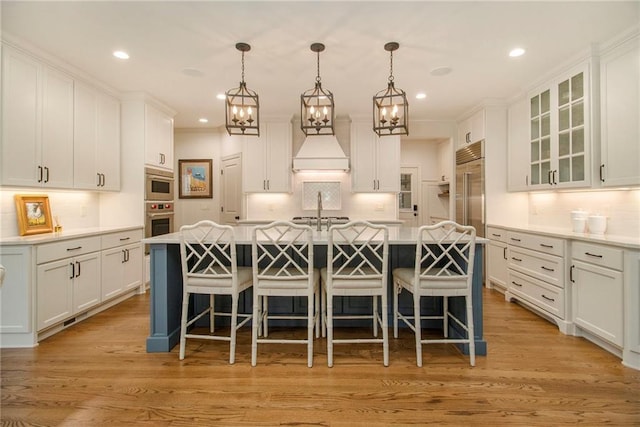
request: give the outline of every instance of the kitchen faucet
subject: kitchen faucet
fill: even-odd
[[[318,191],[317,196],[317,225],[316,229],[317,231],[321,231],[321,221],[322,201],[322,195],[321,191]]]

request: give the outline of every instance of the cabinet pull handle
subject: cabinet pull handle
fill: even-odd
[[[472,142],[471,141],[471,132],[467,132],[465,135],[465,141],[468,143]]]
[[[569,273],[571,283],[575,283],[575,281],[573,277],[573,271],[575,267],[574,265],[571,265]]]
[[[42,182],[43,178],[43,170],[42,166],[38,166],[38,178],[37,182]]]
[[[540,296],[545,299],[552,302],[555,302],[555,299],[551,298],[548,297],[543,294]]]
[[[552,176],[552,172],[554,171],[550,170],[548,172],[548,181],[549,185],[553,185]]]
[[[541,267],[543,270],[552,272],[556,270],[549,268],[548,268],[544,266],[541,266]]]
[[[82,246],[76,246],[78,247],[68,248],[67,247],[66,251],[72,251],[77,250],[82,248]]]
[[[128,262],[130,258],[130,254],[128,249],[125,249],[126,253],[126,261]]]
[[[503,249],[503,257],[506,261],[508,259],[507,256],[507,249],[505,246]]]
[[[69,279],[73,279],[75,276],[75,267],[74,263],[70,263],[71,269],[71,277],[70,275]]]
[[[524,285],[518,283],[514,281],[511,282],[511,283],[516,286],[521,287]]]
[[[603,164],[601,164],[599,170],[600,177],[600,181],[604,183],[605,182],[604,175],[604,171],[605,165]]]
[[[556,185],[558,184],[557,180],[557,176],[558,172],[557,170],[553,170],[553,175],[552,173],[553,179],[553,184]]]
[[[123,250],[121,250],[123,256],[122,259],[121,263],[125,263],[126,261],[126,252],[123,248]]]
[[[594,254],[587,252],[585,252],[585,255],[597,258],[603,258],[603,256],[602,255]]]
[[[551,248],[555,247],[553,245],[543,244],[541,242],[540,246],[543,247],[547,248]]]
[[[97,178],[97,182],[96,186],[99,187],[100,187],[101,183],[101,175],[100,173],[96,173]]]
[[[515,257],[512,257],[512,261],[513,260],[520,262],[523,260]]]
[[[125,237],[127,238],[121,238],[118,240],[122,241],[125,241],[130,240],[130,237]]]
[[[270,180],[265,181],[267,182],[267,190],[270,190]]]
[[[81,266],[80,262],[76,261],[77,267],[78,267],[77,270],[77,274],[75,276],[76,278],[80,276],[81,272]]]
[[[493,236],[497,237],[501,237],[501,234],[492,233]]]
[[[50,182],[49,181],[49,169],[48,167],[44,167],[45,172],[46,176],[45,180],[43,181],[46,183]]]
[[[521,242],[521,239],[519,239],[511,237],[510,239],[517,242]]]

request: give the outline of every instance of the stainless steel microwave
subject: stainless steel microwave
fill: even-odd
[[[174,201],[174,176],[173,172],[150,168],[145,168],[145,200],[150,201]]]

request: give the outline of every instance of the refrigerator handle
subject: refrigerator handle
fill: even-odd
[[[472,174],[469,172],[465,172],[463,175],[463,221],[464,225],[469,225],[468,210],[468,206],[470,195],[469,176]]]

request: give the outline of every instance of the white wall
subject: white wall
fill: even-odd
[[[570,211],[580,208],[592,214],[606,215],[608,219],[606,234],[622,236],[640,237],[640,188],[631,190],[613,190],[570,192],[553,192],[529,193],[529,225],[566,229],[569,233],[572,229],[570,217]]]

